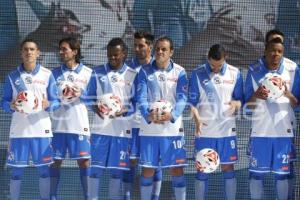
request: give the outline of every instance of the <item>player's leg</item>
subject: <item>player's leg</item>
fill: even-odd
[[[125,170],[129,171],[129,150],[131,139],[132,138],[120,137],[116,137],[112,136],[109,152],[109,155],[107,163],[107,168],[112,169],[110,170],[111,174],[109,184],[109,199],[112,200],[120,199],[121,191],[121,180],[123,173],[124,169]]]
[[[289,187],[288,194],[288,200],[293,200],[295,198],[294,195],[294,179],[295,175],[294,168],[294,161],[296,161],[296,157],[297,157],[296,153],[296,149],[294,145],[294,140],[291,147],[290,162],[290,174],[288,176],[288,189]]]
[[[234,200],[236,196],[237,181],[236,181],[234,169],[234,163],[236,163],[238,159],[237,147],[236,142],[236,136],[232,136],[230,137],[218,138],[217,141],[217,151],[219,155],[220,159],[222,174],[223,172],[224,183],[225,199],[230,200]]]
[[[288,176],[290,173],[290,165],[289,156],[292,150],[292,143],[291,138],[274,138],[273,149],[273,161],[272,170],[275,174],[275,186],[277,194],[277,199],[279,200],[288,199],[289,184],[288,183]]]
[[[51,200],[55,200],[57,199],[57,195],[58,187],[60,179],[60,169],[62,162],[65,157],[67,148],[67,144],[66,140],[67,138],[66,134],[60,134],[54,133],[53,135],[52,142],[52,146],[54,154],[54,162],[50,167],[50,198]]]
[[[110,140],[111,140],[110,137],[105,136],[96,134],[91,134],[91,165],[90,176],[88,180],[88,199],[91,200],[98,200],[98,193],[100,185],[99,180],[102,175],[103,177],[104,170],[108,156]]]
[[[159,139],[160,146],[161,167],[163,168],[168,167],[166,168],[171,168],[170,171],[172,178],[172,185],[176,200],[185,200],[186,198],[186,180],[185,180],[183,167],[188,165],[187,164],[186,157],[186,152],[184,147],[185,143],[184,138],[183,136],[177,136],[173,137],[158,137]]]
[[[71,159],[76,159],[79,167],[79,173],[83,194],[83,198],[86,199],[88,198],[87,191],[88,193],[88,179],[90,171],[89,165],[90,153],[90,147],[89,136],[84,135],[72,134],[67,134],[67,139],[69,154]]]
[[[144,136],[140,136],[140,158],[139,162],[141,167],[142,167],[142,171],[140,179],[140,189],[141,199],[144,200],[151,200],[152,193],[153,189],[153,184],[155,168],[159,168],[159,149],[160,151],[159,144],[159,137]]]
[[[159,166],[159,168],[156,168],[155,171],[153,179],[153,185],[152,196],[152,200],[158,200],[160,193],[162,182],[162,170]]]
[[[28,166],[29,156],[29,148],[30,144],[28,138],[11,138],[9,142],[9,145],[7,159],[7,164],[9,167],[13,167],[11,168],[10,187],[10,199],[13,200],[19,200],[21,188],[21,182],[24,171],[24,167]]]
[[[50,174],[49,167],[53,162],[52,156],[53,154],[51,146],[51,138],[33,138],[31,141],[31,152],[32,158],[34,165],[38,167],[39,181],[39,188],[41,199],[49,199],[50,195]]]
[[[250,155],[249,160],[249,184],[251,199],[253,200],[258,199],[262,199],[264,191],[264,187],[263,183],[264,175],[265,173],[269,173],[271,169],[272,157],[272,138],[256,137],[252,137],[250,141],[249,151]]]

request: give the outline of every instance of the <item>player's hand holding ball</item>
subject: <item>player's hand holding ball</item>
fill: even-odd
[[[155,102],[150,106],[150,114],[148,118],[151,122],[159,124],[162,124],[167,121],[170,121],[172,117],[171,113],[172,109],[172,106],[170,102],[165,100],[159,100]]]
[[[35,113],[37,111],[38,105],[38,99],[33,92],[29,91],[22,91],[17,95],[16,99],[12,102],[11,107],[12,109],[22,113],[29,114]]]
[[[121,99],[117,96],[111,93],[108,93],[101,96],[100,97],[97,103],[96,110],[99,117],[103,119],[108,118],[120,117],[121,116],[126,112],[127,112],[127,109],[123,107],[123,105]]]
[[[75,83],[68,81],[61,81],[58,85],[58,90],[59,96],[63,104],[68,104],[73,102],[80,97],[81,93],[81,89]]]

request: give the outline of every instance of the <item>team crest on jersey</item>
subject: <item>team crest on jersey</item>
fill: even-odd
[[[221,84],[221,81],[219,77],[215,77],[214,79],[214,83],[217,84]]]
[[[71,82],[74,82],[74,76],[70,74],[69,76],[68,74],[67,80]]]
[[[164,82],[166,79],[164,74],[159,74],[158,79],[160,81]]]
[[[117,75],[112,75],[111,78],[111,82],[113,83],[118,82],[118,78]]]
[[[25,83],[28,84],[32,84],[33,80],[32,82],[32,77],[31,76],[27,76],[26,78],[25,76]]]

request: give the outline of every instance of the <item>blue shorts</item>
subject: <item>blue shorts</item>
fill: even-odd
[[[249,170],[255,172],[262,173],[266,173],[271,171],[275,173],[282,174],[289,174],[290,170],[289,163],[290,163],[289,156],[292,150],[292,139],[287,137],[283,138],[278,138],[256,137],[251,137],[250,144],[250,151]]]
[[[139,130],[141,129],[137,128],[132,128],[132,139],[130,151],[130,159],[138,159],[140,155],[139,155],[140,153],[139,148],[140,150],[140,145]]]
[[[90,147],[89,136],[75,134],[65,133],[55,133],[53,134],[52,145],[54,153],[54,159],[59,160],[63,159],[66,157],[66,153],[68,152],[71,159],[89,159],[90,157]]]
[[[296,154],[297,151],[295,147],[294,141],[293,143],[292,141],[291,150],[290,157],[290,161],[296,161],[297,159],[297,152]]]
[[[231,136],[229,137],[216,138],[212,138],[200,137],[195,139],[195,156],[198,151],[199,151],[205,148],[209,148],[213,149],[219,154],[220,160],[220,164],[233,164],[237,162],[238,160],[237,145],[236,140],[236,136]]]
[[[50,164],[54,162],[52,156],[53,152],[51,146],[51,138],[11,138],[10,141],[8,151],[7,160],[7,164],[8,166],[19,167],[24,167],[29,166],[30,155],[31,155],[32,161],[35,166],[51,165]]]
[[[92,134],[91,137],[91,166],[94,167],[113,169],[129,170],[129,150],[130,146],[129,145],[131,141],[131,138],[120,137],[101,135],[96,134]]]
[[[143,167],[150,168],[159,168],[157,167],[166,168],[187,166],[186,154],[184,137],[182,136],[167,137],[147,136],[140,136],[140,158],[139,165]]]

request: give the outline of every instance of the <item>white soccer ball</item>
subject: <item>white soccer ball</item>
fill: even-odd
[[[101,96],[100,97],[97,104],[100,112],[101,113],[106,117],[115,117],[117,112],[119,112],[121,111],[123,106],[122,103],[121,99],[117,96],[111,93],[108,93]]]
[[[280,76],[279,75],[267,74],[263,80],[262,80],[261,84],[267,91],[268,89],[268,95],[267,99],[272,101],[277,99],[282,96],[285,90],[284,82]]]
[[[219,155],[218,154],[215,150],[209,148],[205,148],[196,153],[196,165],[200,170],[201,171],[205,173],[211,173],[215,171],[218,167],[220,163]]]
[[[29,114],[33,113],[37,111],[38,101],[37,97],[35,96],[33,92],[29,91],[22,91],[17,95],[16,102],[16,107],[19,112],[23,112],[24,113]]]
[[[171,103],[169,101],[163,100],[158,100],[151,104],[150,109],[150,111],[154,110],[158,112],[159,116],[160,115],[164,112],[171,112],[173,108]]]
[[[62,103],[66,104],[74,102],[77,98],[78,99],[81,93],[80,89],[77,85],[72,82],[68,81],[60,81],[58,85],[58,90],[59,98],[60,98]]]

